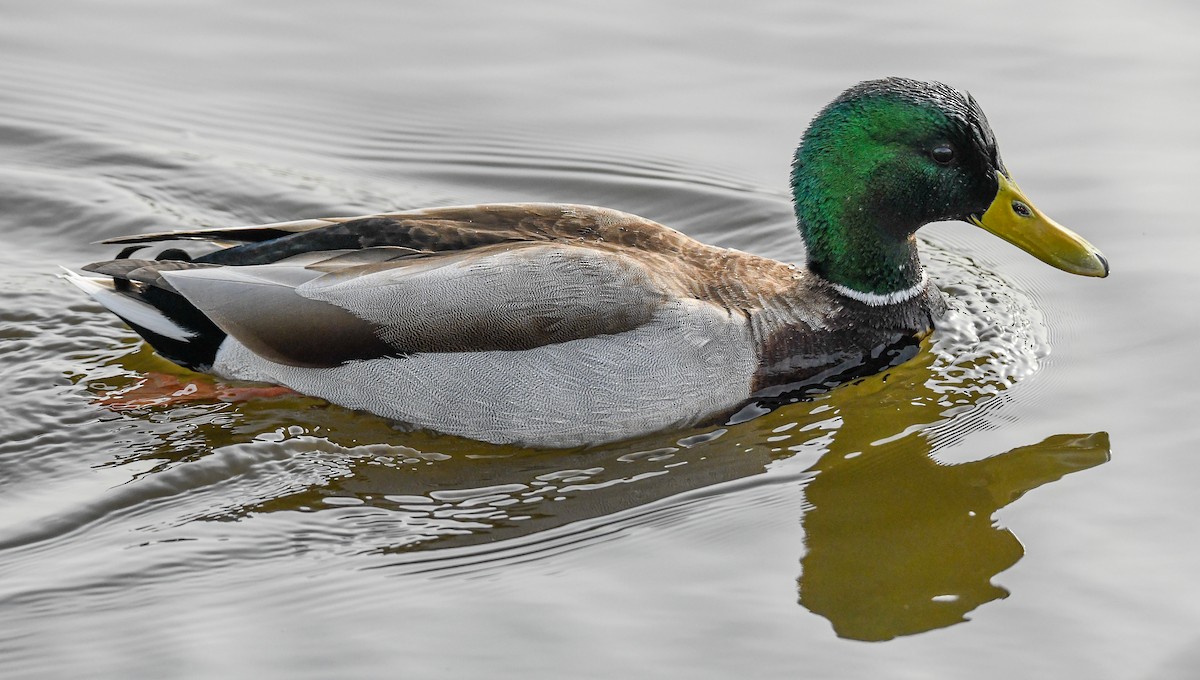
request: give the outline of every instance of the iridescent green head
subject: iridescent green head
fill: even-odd
[[[809,269],[827,279],[858,292],[883,295],[911,289],[922,281],[913,234],[922,226],[933,221],[964,220],[983,227],[1053,265],[1076,274],[1106,276],[1107,263],[1089,243],[1043,216],[1017,189],[1003,164],[990,125],[973,98],[945,85],[898,78],[890,78],[856,84],[832,102],[813,120],[797,150],[793,163],[792,186],[798,223],[807,245]]]

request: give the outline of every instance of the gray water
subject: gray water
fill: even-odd
[[[612,2],[593,8],[556,3],[0,2],[0,593],[0,677],[584,677],[1191,678],[1200,672],[1200,546],[1196,540],[1196,360],[1194,182],[1200,21],[1190,3],[780,3]],[[740,422],[576,451],[522,451],[400,429],[381,419],[305,397],[229,400],[222,385],[173,367],[56,274],[114,253],[94,241],[128,233],[493,201],[571,201],[631,210],[707,241],[794,262],[803,258],[784,188],[792,151],[811,115],[850,83],[887,74],[941,80],[972,91],[987,112],[1009,167],[1038,206],[1103,249],[1114,271],[1105,281],[1070,277],[963,223],[924,229],[922,255],[953,309],[914,360],[885,374]],[[195,398],[131,400],[181,389]]]

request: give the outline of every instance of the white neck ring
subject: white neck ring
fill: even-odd
[[[922,271],[920,281],[912,287],[884,294],[865,292],[859,291],[837,283],[830,282],[831,286],[841,295],[855,300],[869,306],[876,307],[896,304],[910,300],[920,294],[925,288],[928,282],[927,272]]]

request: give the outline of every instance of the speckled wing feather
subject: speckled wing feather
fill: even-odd
[[[353,359],[424,352],[457,352],[524,349],[586,337],[624,332],[647,321],[664,298],[638,262],[610,253],[555,243],[524,243],[365,263],[343,252],[315,262],[285,260],[267,265],[192,268],[162,272],[168,282],[226,332],[261,355],[283,364],[306,366],[331,366]]]
[[[678,253],[689,248],[703,248],[701,244],[672,229],[633,214],[589,205],[535,204],[493,204],[447,207],[355,217],[314,219],[254,226],[154,233],[110,239],[104,243],[141,244],[173,240],[205,240],[224,243],[235,242],[243,244],[209,253],[197,260],[214,264],[235,265],[265,264],[304,253],[333,250],[353,250],[378,247],[400,247],[426,253],[469,250],[499,243],[542,242],[546,241],[588,243],[645,252]]]
[[[524,349],[600,335],[622,333],[647,322],[666,299],[695,299],[734,313],[749,312],[781,286],[791,286],[796,272],[779,263],[700,243],[679,232],[643,218],[612,209],[563,204],[496,204],[440,208],[349,218],[298,221],[268,225],[146,235],[116,240],[131,245],[180,238],[242,243],[208,253],[189,263],[115,261],[92,266],[136,270],[141,280],[179,293],[224,331],[267,359],[294,366],[335,366],[350,360],[425,352],[461,352]]]
[[[532,203],[506,203],[442,207],[350,217],[315,218],[258,225],[169,231],[109,238],[101,242],[108,244],[138,244],[177,240],[200,240],[243,243],[260,243],[295,235],[324,232],[322,236],[310,239],[315,242],[332,235],[359,239],[362,247],[385,244],[435,250],[461,249],[502,240],[521,240],[569,237],[573,234],[586,237],[600,228],[622,224],[634,227],[656,224],[638,216],[607,208],[566,204]]]

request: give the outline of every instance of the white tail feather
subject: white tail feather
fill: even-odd
[[[193,339],[198,334],[177,324],[152,305],[114,290],[110,280],[86,277],[63,267],[64,273],[59,276],[85,292],[93,299],[130,324],[139,326],[164,337],[183,342]]]

